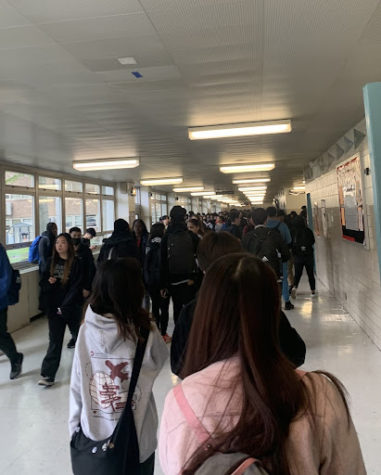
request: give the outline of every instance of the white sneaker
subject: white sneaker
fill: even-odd
[[[53,386],[55,383],[54,379],[47,377],[41,377],[43,378],[38,381],[38,385],[39,385],[47,387]]]
[[[311,293],[311,297],[313,298],[317,297],[317,295],[316,291],[312,292]]]
[[[291,291],[291,297],[294,299],[296,299],[297,294],[297,290],[294,286]]]

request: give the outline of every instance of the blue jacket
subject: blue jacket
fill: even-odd
[[[267,221],[266,225],[267,227],[272,229],[277,228],[279,231],[281,235],[284,242],[288,245],[292,243],[292,239],[291,234],[287,225],[284,223],[276,219],[270,219],[270,217]]]
[[[8,291],[11,283],[12,269],[4,246],[0,244],[0,310],[2,310],[8,306]]]

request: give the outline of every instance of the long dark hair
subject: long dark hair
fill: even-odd
[[[62,281],[62,285],[66,285],[70,276],[71,269],[74,261],[75,256],[75,252],[72,241],[71,236],[67,233],[60,233],[57,237],[53,247],[52,259],[50,269],[50,275],[53,276],[55,268],[60,258],[60,257],[56,249],[56,243],[59,238],[63,237],[67,241],[68,247],[68,257],[65,261],[64,268],[64,272]]]
[[[148,313],[142,307],[144,292],[141,269],[137,260],[130,258],[121,258],[113,260],[106,260],[99,265],[93,284],[93,290],[88,302],[94,312],[101,315],[111,314],[117,323],[120,334],[124,340],[129,339],[135,340],[139,335],[140,328],[150,329],[150,322]]]
[[[135,238],[136,238],[135,228],[135,224],[140,224],[142,228],[142,236],[148,235],[148,231],[145,222],[141,219],[135,219],[133,222],[132,229],[132,233]]]
[[[282,353],[279,346],[279,332],[280,298],[276,275],[270,266],[253,256],[243,253],[235,253],[219,258],[207,271],[198,299],[188,345],[185,362],[181,377],[189,376],[212,364],[235,356],[239,358],[240,371],[230,387],[232,399],[238,385],[242,387],[241,412],[237,424],[227,432],[218,428],[223,426],[223,418],[210,438],[211,450],[205,451],[204,447],[200,447],[187,462],[182,473],[190,475],[214,452],[242,452],[260,459],[265,467],[274,475],[290,475],[290,469],[285,448],[291,422],[306,413],[313,403],[312,396],[292,365]],[[328,375],[338,387],[343,397],[342,388],[336,379]],[[314,381],[306,375],[312,386]]]

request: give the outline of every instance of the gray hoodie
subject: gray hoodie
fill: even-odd
[[[103,440],[111,435],[120,417],[126,402],[136,348],[136,344],[131,340],[124,341],[118,332],[118,328],[114,319],[94,313],[88,305],[85,317],[85,321],[80,330],[76,345],[71,376],[70,397],[69,433],[71,437],[79,423],[85,435],[93,440]],[[140,462],[144,462],[155,450],[157,445],[157,438],[158,416],[152,390],[153,384],[168,356],[168,349],[155,325],[152,325],[144,357],[133,400],[134,416],[140,452]]]

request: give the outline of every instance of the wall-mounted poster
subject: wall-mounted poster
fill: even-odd
[[[339,197],[340,214],[341,220],[343,238],[354,242],[363,243],[365,239],[364,226],[364,204],[361,169],[361,162],[359,156],[355,156],[342,165],[337,168],[337,177]]]

